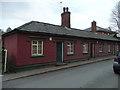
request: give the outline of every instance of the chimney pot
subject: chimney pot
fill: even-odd
[[[69,8],[67,7],[66,7],[66,11],[67,13]]]
[[[65,12],[65,7],[63,7],[63,12]]]

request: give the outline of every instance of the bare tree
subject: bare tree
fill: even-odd
[[[112,21],[111,28],[115,30],[119,33],[120,33],[120,0],[116,5],[114,9],[112,11],[112,16],[111,23]]]

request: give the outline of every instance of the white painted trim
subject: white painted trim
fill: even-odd
[[[103,44],[98,44],[98,48],[100,53],[103,52]],[[100,49],[101,46],[101,51]]]
[[[7,49],[4,49],[5,53],[5,59],[4,68],[4,72],[6,72],[7,62]]]
[[[92,57],[95,57],[95,44],[93,42],[92,47]]]
[[[111,52],[111,46],[112,45],[108,44],[107,49],[108,49],[108,53]]]
[[[31,46],[31,57],[32,55],[33,48],[32,47],[33,39],[30,44]]]
[[[73,41],[72,42],[67,42],[67,50],[67,54],[74,54],[75,52],[75,45]],[[71,47],[73,43],[73,52],[71,52],[72,48]],[[70,48],[70,52],[68,52],[68,45]],[[69,46],[68,44],[69,43]]]
[[[43,44],[43,40],[32,40],[31,43],[31,56],[43,55],[43,51],[44,49],[43,46],[44,48]],[[40,54],[38,54],[38,41],[41,41],[42,43],[42,53]],[[33,44],[34,46],[33,41],[37,41],[37,45],[36,43],[37,47],[37,54],[33,54]]]
[[[44,45],[42,40],[42,55],[44,55]]]
[[[83,48],[83,54],[86,53],[88,53],[88,47],[89,49],[88,44],[89,43],[84,43],[82,44]],[[84,51],[84,44],[85,46],[86,49]]]

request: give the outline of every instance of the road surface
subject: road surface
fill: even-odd
[[[90,64],[85,65],[72,68],[56,71],[38,75],[28,77],[14,80],[10,81],[3,82],[3,88],[118,88],[118,79],[119,75],[114,74],[113,70],[112,69],[112,60],[106,60],[108,61],[103,61]]]

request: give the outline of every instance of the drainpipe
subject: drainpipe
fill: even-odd
[[[7,62],[7,49],[4,49],[5,53],[5,59],[4,68],[4,72],[6,72],[6,68],[7,64],[6,66]]]

